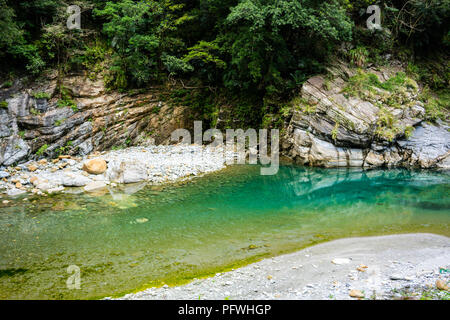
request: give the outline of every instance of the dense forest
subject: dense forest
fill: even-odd
[[[207,116],[211,97],[226,96],[228,100],[239,100],[242,115],[259,123],[266,112],[278,112],[281,101],[287,101],[308,77],[321,72],[330,60],[343,59],[358,66],[386,63],[386,55],[395,57],[407,65],[408,71],[436,92],[444,90],[448,94],[450,76],[449,64],[450,32],[450,0],[392,0],[382,1],[360,0],[146,0],[137,1],[129,0],[108,1],[104,0],[32,0],[26,1],[0,0],[0,86],[7,87],[17,77],[39,78],[45,70],[57,70],[60,77],[70,73],[83,72],[92,78],[102,75],[109,89],[126,91],[157,86],[175,86],[172,95],[184,102],[199,106]],[[368,30],[366,23],[369,16],[365,9],[374,3],[381,7],[381,29]],[[81,9],[81,30],[66,28],[68,5],[78,5]]]

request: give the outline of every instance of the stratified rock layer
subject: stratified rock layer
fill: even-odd
[[[107,150],[114,146],[167,144],[173,130],[180,128],[191,128],[193,124],[192,111],[184,107],[170,106],[159,99],[157,94],[151,92],[132,94],[123,94],[115,92],[107,93],[102,79],[92,81],[82,76],[71,76],[63,79],[63,86],[71,95],[76,106],[59,107],[56,95],[56,79],[26,87],[17,82],[12,88],[0,90],[0,100],[5,100],[8,104],[8,108],[0,108],[0,166],[7,166],[44,156],[53,157],[59,154],[86,155],[94,151]],[[37,93],[44,93],[53,98],[47,99],[32,97]]]
[[[367,101],[357,96],[352,96],[344,93],[349,77],[355,76],[356,72],[342,65],[331,70],[328,76],[316,76],[308,80],[302,87],[301,96],[293,106],[292,115],[283,138],[282,150],[285,156],[300,164],[313,166],[334,167],[391,167],[450,168],[450,134],[448,124],[441,121],[433,124],[423,121],[426,112],[422,103],[417,100],[418,88],[412,85],[412,89],[403,90],[405,104],[393,107],[385,104],[383,98],[392,94],[380,89]],[[381,118],[388,114],[396,125],[389,129],[392,135],[390,139],[380,134]],[[381,82],[388,80],[393,74],[393,70],[382,72],[368,70],[377,76]],[[404,133],[408,130],[413,131],[409,137]]]

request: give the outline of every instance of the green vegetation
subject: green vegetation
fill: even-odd
[[[369,55],[369,51],[363,46],[358,46],[357,48],[350,50],[349,55],[350,60],[352,63],[358,67],[363,67],[366,63]]]
[[[32,96],[36,99],[49,99],[51,98],[50,94],[49,94],[45,92],[35,92],[31,94],[33,95]]]
[[[4,88],[9,88],[13,86],[13,82],[9,80],[5,82],[4,82],[2,86]]]
[[[381,82],[377,75],[359,70],[358,74],[350,78],[346,87],[343,89],[343,93],[348,96],[356,96],[368,101],[371,101],[374,105],[383,106],[383,105],[395,108],[403,108],[411,106],[414,101],[413,97],[417,95],[419,90],[417,83],[411,78],[407,77],[405,73],[399,71],[395,76],[391,76],[387,81]]]
[[[334,127],[332,131],[332,138],[335,142],[337,138],[337,137],[340,124],[339,122],[336,122]]]
[[[65,145],[66,146],[62,146],[56,149],[56,153],[58,156],[61,155],[66,154],[71,150],[73,146],[73,142],[71,141],[67,141]]]
[[[387,140],[391,142],[398,136],[403,136],[407,138],[411,137],[411,136],[414,131],[414,127],[410,126],[403,127],[399,125],[397,119],[393,115],[393,114],[383,107],[381,107],[378,115],[379,117],[377,123],[377,127],[375,133],[377,137]]]
[[[69,99],[60,99],[59,101],[58,99],[57,106],[60,107],[71,107],[75,111],[77,107],[76,103],[73,100]]]
[[[8,107],[8,102],[6,101],[0,101],[0,108],[7,109]]]
[[[424,103],[424,107],[426,112],[425,115],[425,119],[429,121],[435,121],[439,119],[443,120],[447,120],[450,110],[450,89],[446,89],[436,92],[438,93],[433,93],[426,87],[421,94],[420,98]]]
[[[366,73],[361,70],[359,70],[358,74],[350,78],[344,92],[354,96],[360,96],[366,94],[369,92],[377,92],[374,88],[382,89],[391,93],[398,94],[401,90],[405,89],[413,91],[417,91],[418,87],[417,83],[412,79],[406,76],[406,74],[402,72],[398,72],[395,76],[390,77],[389,79],[384,82],[381,82],[378,77],[378,76],[372,73]]]
[[[61,108],[66,107],[70,107],[75,112],[79,111],[78,110],[77,104],[73,101],[71,96],[67,89],[63,86],[62,85],[59,87],[60,97],[62,97],[58,100],[57,105],[57,106]]]
[[[34,108],[30,108],[30,113],[33,115],[38,115],[41,113],[39,111]]]
[[[446,291],[442,291],[435,289],[427,289],[429,290],[425,290],[421,293],[420,300],[450,300],[450,293]]]
[[[70,72],[85,72],[89,79],[94,80],[101,74],[110,90],[127,91],[151,87],[173,88],[186,92],[176,99],[189,103],[213,124],[217,118],[217,110],[209,105],[209,95],[216,102],[226,97],[232,112],[245,122],[261,124],[266,114],[279,114],[281,106],[297,94],[298,87],[310,76],[323,71],[326,63],[338,55],[359,67],[386,63],[385,55],[390,55],[409,63],[408,77],[425,83],[434,91],[449,88],[449,60],[450,36],[448,23],[450,16],[450,2],[437,0],[417,1],[382,1],[382,30],[374,31],[366,29],[366,8],[375,2],[366,0],[295,1],[289,0],[161,0],[79,0],[72,2],[82,8],[82,30],[69,30],[66,26],[68,2],[61,0],[38,0],[24,1],[0,0],[0,78],[11,79],[10,74],[26,74],[37,77],[48,69],[57,70],[58,84],[56,95],[60,106],[70,106],[75,109],[75,105],[63,91],[61,78]],[[197,103],[205,100],[209,106],[198,108]],[[383,83],[381,87],[393,85],[397,83]],[[369,81],[376,80],[370,75]]]
[[[61,119],[59,120],[55,120],[54,124],[55,126],[59,126],[63,124],[67,119]]]
[[[297,110],[309,115],[314,114],[316,111],[316,106],[312,104],[308,101],[306,99],[299,97],[295,97],[297,98],[294,98],[292,102],[291,102],[296,109]]]

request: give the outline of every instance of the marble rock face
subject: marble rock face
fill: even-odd
[[[180,128],[192,129],[193,125],[192,110],[182,106],[171,106],[159,100],[157,95],[150,93],[125,94],[114,92],[106,93],[103,79],[92,81],[82,76],[69,76],[63,79],[63,85],[72,97],[73,104],[68,106],[58,105],[59,99],[56,93],[56,79],[50,79],[28,86],[20,85],[13,89],[0,89],[0,100],[8,103],[7,108],[0,108],[0,166],[7,166],[37,159],[41,156],[54,157],[62,153],[77,156],[84,156],[95,151],[107,150],[114,146],[166,144],[170,144],[170,136],[173,131]],[[50,99],[33,97],[37,92],[46,94]],[[37,155],[38,150],[43,151]]]

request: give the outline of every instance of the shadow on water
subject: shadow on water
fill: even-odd
[[[443,204],[434,202],[426,201],[421,201],[423,202],[411,203],[411,205],[419,206],[417,207],[425,209],[430,210],[450,210],[450,204]]]
[[[2,277],[9,276],[13,276],[18,274],[22,274],[28,271],[27,269],[19,268],[15,269],[0,269],[0,278]]]

